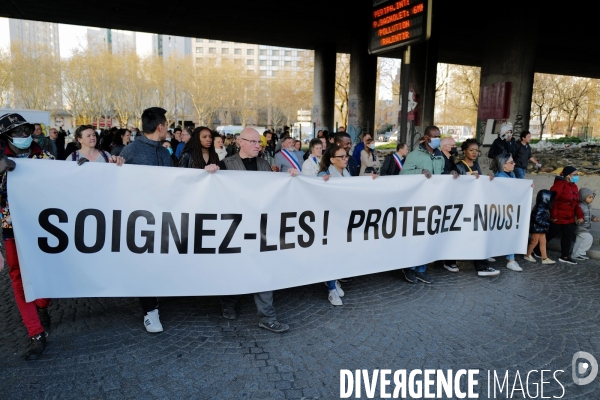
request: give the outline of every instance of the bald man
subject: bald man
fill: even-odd
[[[455,140],[451,137],[445,137],[441,139],[440,149],[444,157],[445,163],[444,173],[447,174],[451,171],[455,170],[455,164],[453,156],[457,154],[457,150]]]
[[[240,139],[239,152],[222,160],[219,164],[221,170],[261,171],[272,172],[271,167],[267,161],[258,157],[261,146],[260,135],[254,128],[245,128],[240,134]],[[273,306],[273,291],[266,291],[268,292],[255,293],[254,298],[258,313],[260,327],[276,333],[282,333],[289,329],[289,325],[278,322],[276,318],[275,310]],[[239,296],[222,296],[221,299],[223,317],[232,320],[237,318],[237,305]],[[291,169],[287,172],[292,176],[296,176],[301,172],[296,169]]]

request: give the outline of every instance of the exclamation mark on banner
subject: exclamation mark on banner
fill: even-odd
[[[517,212],[517,220],[516,229],[520,228],[519,227],[520,212],[520,208],[521,208],[519,204]]]
[[[325,245],[327,244],[327,240],[326,236],[327,236],[328,225],[328,221],[329,211],[324,211],[324,212],[323,231],[325,236],[322,241],[323,245]]]

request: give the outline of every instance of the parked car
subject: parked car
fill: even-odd
[[[398,140],[398,132],[396,131],[389,137],[388,141],[391,142],[397,142]]]
[[[304,135],[303,142],[304,144],[308,144],[313,139],[314,135],[313,134],[309,134],[305,136]]]
[[[388,142],[390,137],[392,134],[392,132],[390,130],[389,132],[385,132],[379,135],[377,139],[378,141],[383,142]]]

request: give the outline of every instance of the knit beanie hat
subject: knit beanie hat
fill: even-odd
[[[506,139],[510,133],[511,135],[512,133],[513,127],[511,123],[509,121],[501,126],[500,132],[500,136],[502,139]]]
[[[578,170],[575,167],[571,166],[565,166],[561,174],[564,177],[566,177],[576,171]]]

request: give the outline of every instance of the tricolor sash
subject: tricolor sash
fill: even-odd
[[[402,164],[401,158],[397,155],[399,154],[394,153],[393,155],[396,163],[400,170],[401,171],[403,167]]]
[[[300,171],[302,171],[301,167],[297,160],[293,157],[293,155],[289,153],[286,149],[281,149],[281,153],[284,158],[296,169]]]

